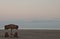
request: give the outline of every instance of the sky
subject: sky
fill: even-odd
[[[26,21],[30,21],[34,20],[32,21],[37,20],[47,20],[56,19],[60,19],[60,0],[0,0],[0,22],[2,22],[6,23],[10,21],[18,21],[18,20],[22,21],[20,20]],[[10,22],[12,23],[14,22]],[[1,25],[2,25],[2,24],[1,23]]]

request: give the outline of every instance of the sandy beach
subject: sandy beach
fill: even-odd
[[[18,30],[18,34],[20,34],[18,36],[20,37],[18,38],[5,38],[4,36],[5,30],[0,30],[0,39],[60,39],[60,30]]]

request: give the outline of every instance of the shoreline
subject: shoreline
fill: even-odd
[[[19,30],[60,30],[60,28],[22,28],[20,29],[16,29]],[[6,30],[4,29],[0,29],[1,30]],[[13,28],[13,30],[14,30],[14,29]]]

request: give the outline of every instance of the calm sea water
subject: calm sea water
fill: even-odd
[[[17,21],[10,21],[4,22],[0,22],[0,28],[4,28],[5,23],[6,24],[10,24],[13,23],[14,24],[18,24],[19,26],[19,28],[54,28],[58,29],[59,28],[60,30],[60,21],[55,21],[51,20],[53,21],[35,21],[29,22]]]
[[[34,22],[22,23],[20,24],[22,28],[60,28],[60,21],[51,21],[45,22],[47,21],[43,22]]]

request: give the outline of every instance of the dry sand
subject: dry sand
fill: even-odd
[[[60,39],[60,30],[18,30],[19,36],[19,38],[4,38],[4,36],[5,30],[0,30],[0,39]]]

